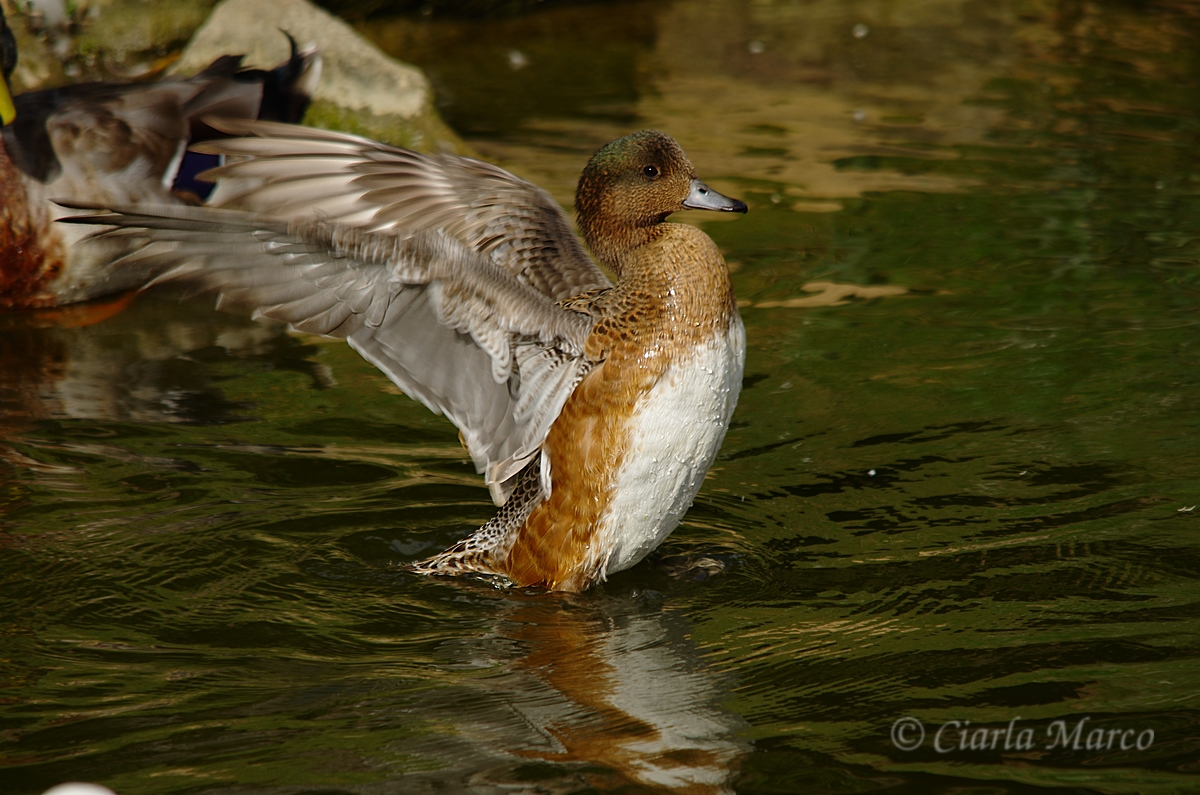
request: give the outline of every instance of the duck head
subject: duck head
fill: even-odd
[[[577,189],[575,204],[579,226],[594,254],[605,264],[620,272],[620,254],[648,240],[654,227],[664,222],[671,213],[687,209],[699,209],[745,213],[748,209],[744,202],[724,196],[711,189],[698,178],[693,166],[681,148],[671,137],[656,131],[640,131],[611,141],[593,155],[583,172]]]
[[[10,94],[9,81],[17,62],[17,47],[14,34],[8,26],[2,10],[0,10],[0,68],[4,77],[0,82],[0,126],[6,125],[12,122],[16,114],[15,108]]]

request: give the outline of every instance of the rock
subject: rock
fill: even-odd
[[[246,65],[270,69],[288,57],[288,44],[280,29],[289,32],[303,48],[314,44],[319,47],[324,66],[314,99],[303,123],[324,128],[351,132],[401,146],[426,151],[438,150],[463,151],[464,145],[436,114],[428,81],[419,69],[390,58],[341,20],[304,0],[223,0],[196,33],[171,71],[186,74],[198,71],[222,54],[244,53]]]
[[[19,58],[11,83],[16,93],[55,87],[74,82],[128,80],[157,74],[169,63],[208,16],[216,0],[174,0],[167,4],[154,0],[75,0],[68,6],[60,1],[40,0],[34,4],[5,5],[7,21],[16,36]],[[59,12],[60,7],[71,14],[64,20]]]

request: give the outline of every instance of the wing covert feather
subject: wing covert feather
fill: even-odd
[[[452,154],[421,154],[350,135],[266,122],[208,120],[212,125],[232,134],[252,136],[205,143],[199,150],[241,158],[207,172],[203,177],[219,181],[212,203],[224,207],[291,218],[312,217],[375,231],[388,230],[405,233],[440,229],[495,261],[511,274],[556,301],[612,284],[585,252],[565,214],[545,191],[492,164]]]

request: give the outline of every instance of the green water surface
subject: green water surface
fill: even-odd
[[[690,513],[655,557],[578,597],[412,577],[397,566],[440,550],[488,519],[494,509],[452,426],[406,398],[347,347],[150,293],[107,321],[75,327],[36,318],[9,319],[0,330],[0,793],[35,793],[64,780],[96,781],[123,795],[162,793],[638,792],[1169,793],[1192,791],[1200,778],[1200,17],[1184,2],[680,2],[567,5],[500,19],[370,19],[358,24],[384,47],[428,70],[447,118],[481,153],[546,186],[564,202],[587,155],[610,136],[651,125],[676,135],[708,181],[751,204],[748,216],[704,225],[730,261],[749,340],[745,385],[725,447]]]

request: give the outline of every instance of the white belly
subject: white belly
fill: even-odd
[[[693,356],[672,366],[650,393],[640,400],[632,421],[630,443],[614,481],[613,498],[600,518],[595,550],[612,550],[606,561],[599,561],[600,578],[635,565],[671,533],[691,505],[722,443],[740,391],[745,357],[745,331],[738,317],[725,335],[696,350]]]

